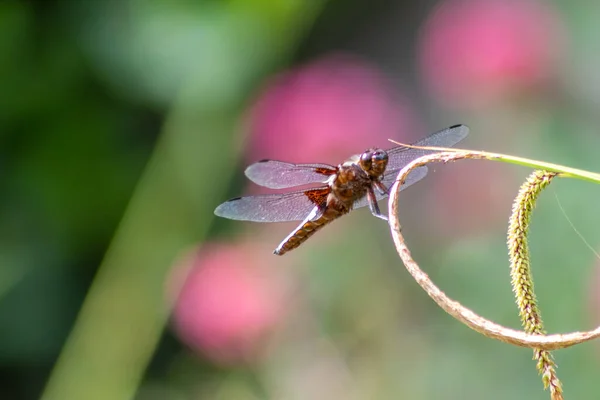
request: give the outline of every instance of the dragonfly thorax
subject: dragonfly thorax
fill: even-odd
[[[373,179],[360,164],[360,161],[349,161],[338,165],[337,172],[328,183],[334,197],[339,201],[350,207],[352,203],[366,194],[367,189],[371,184]]]

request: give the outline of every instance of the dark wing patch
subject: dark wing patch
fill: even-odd
[[[323,187],[300,191],[282,194],[274,194],[243,197],[232,199],[219,205],[214,211],[215,215],[229,219],[259,222],[273,222],[296,221],[305,219],[314,208],[315,206],[324,207],[328,195],[330,191],[328,185]]]
[[[328,195],[331,191],[329,187],[319,188],[311,189],[304,191],[305,196],[310,200],[313,204],[321,207],[325,205]]]
[[[314,183],[324,183],[329,177],[337,172],[336,168],[327,164],[296,164],[272,160],[263,160],[249,166],[245,171],[246,176],[255,183],[261,186],[274,189],[281,189],[299,186]]]

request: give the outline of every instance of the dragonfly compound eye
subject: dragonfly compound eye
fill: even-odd
[[[370,169],[372,165],[373,153],[370,151],[366,151],[361,155],[360,160],[360,164],[363,169],[368,170]]]
[[[385,151],[381,150],[378,150],[372,153],[372,159],[374,163],[380,163],[386,161],[387,161],[388,157],[387,153]]]
[[[372,153],[371,159],[371,163],[370,174],[376,176],[383,174],[387,166],[388,160],[388,153],[382,150],[377,150]]]

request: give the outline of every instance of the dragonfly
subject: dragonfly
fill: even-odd
[[[411,148],[400,145],[389,149],[370,148],[362,153],[353,156],[336,166],[321,163],[305,164],[297,164],[267,159],[251,164],[245,171],[246,177],[258,185],[272,189],[286,189],[313,184],[318,186],[282,193],[237,197],[220,204],[214,212],[217,216],[234,220],[269,223],[273,222],[302,221],[279,245],[273,253],[277,255],[283,255],[299,246],[319,230],[331,222],[355,209],[368,206],[374,216],[387,221],[387,217],[380,212],[378,202],[389,195],[389,189],[394,182],[399,171],[415,159],[435,151]],[[452,147],[468,135],[470,129],[465,125],[455,125],[432,134],[412,145],[421,146]],[[426,165],[411,171],[401,188],[401,191],[424,178],[428,171]]]

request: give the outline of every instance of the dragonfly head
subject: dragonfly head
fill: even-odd
[[[360,167],[371,177],[377,178],[383,175],[387,166],[388,160],[388,156],[387,152],[381,149],[377,149],[373,148],[366,151],[360,156],[359,163]]]

